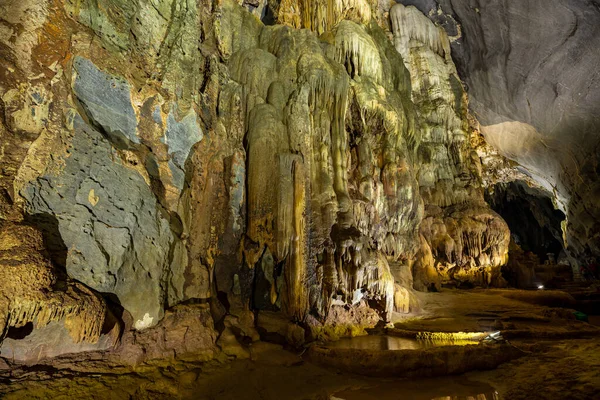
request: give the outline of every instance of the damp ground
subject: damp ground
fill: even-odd
[[[450,291],[423,294],[421,301],[427,312],[398,319],[394,328],[375,335],[342,340],[325,344],[327,351],[348,351],[350,364],[354,363],[360,373],[350,373],[340,368],[311,360],[311,350],[290,352],[275,344],[256,342],[250,346],[250,359],[213,361],[201,363],[166,360],[133,368],[112,368],[95,361],[92,354],[72,361],[64,360],[59,364],[38,365],[2,374],[0,382],[0,396],[5,399],[171,399],[328,400],[468,399],[486,400],[493,399],[562,399],[583,400],[600,398],[600,337],[597,326],[598,318],[591,316],[588,322],[575,320],[571,312],[578,306],[560,293],[542,292],[506,291]],[[366,376],[368,371],[360,370],[360,363],[376,355],[407,352],[440,355],[450,348],[480,348],[470,343],[437,343],[415,340],[416,332],[485,332],[499,329],[508,337],[511,348],[521,352],[520,356],[489,370],[476,369],[466,373],[432,378]]]

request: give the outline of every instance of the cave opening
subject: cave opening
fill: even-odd
[[[503,271],[504,278],[508,281],[509,285],[519,287],[542,287],[546,284],[557,279],[556,275],[561,271],[560,264],[566,272],[570,272],[570,268],[562,241],[562,230],[561,225],[566,218],[562,211],[555,209],[549,193],[537,188],[530,187],[523,181],[514,181],[509,183],[499,183],[486,192],[486,199],[491,206],[507,223],[511,233],[511,241],[509,249],[509,261]],[[570,280],[563,274],[562,280]]]
[[[530,252],[536,255],[542,263],[548,261],[555,262],[564,250],[562,242],[562,231],[561,224],[565,218],[564,212],[555,209],[549,194],[539,189],[529,188],[525,182],[515,181],[507,184],[497,184],[492,192],[486,193],[487,200],[495,211],[503,217],[511,230],[511,240],[525,252]]]

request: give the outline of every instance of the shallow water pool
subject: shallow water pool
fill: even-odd
[[[369,335],[350,338],[345,338],[335,341],[326,343],[324,346],[330,348],[345,348],[367,350],[415,350],[441,346],[460,345],[460,346],[478,344],[477,340],[422,340],[385,335]]]
[[[402,380],[378,381],[373,381],[373,385],[369,387],[352,388],[336,392],[330,398],[330,400],[497,400],[500,398],[498,392],[492,387],[487,384],[480,382],[471,381],[463,376],[447,377],[431,379]]]

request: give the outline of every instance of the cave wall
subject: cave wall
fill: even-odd
[[[597,205],[600,185],[598,178],[598,156],[600,148],[600,73],[597,66],[600,61],[600,3],[596,0],[511,1],[443,0],[401,0],[400,3],[414,5],[447,30],[452,39],[452,54],[460,75],[468,86],[471,110],[481,124],[481,130],[487,141],[503,155],[519,163],[536,185],[553,194],[555,206],[566,214],[565,245],[575,260],[583,261],[590,256],[600,257],[598,230],[600,218],[600,210]]]
[[[166,309],[184,302],[208,303],[217,327],[246,336],[254,336],[254,312],[266,316],[274,312],[323,336],[351,333],[416,308],[413,289],[427,290],[452,281],[481,285],[502,285],[499,269],[506,262],[509,234],[506,224],[484,201],[480,162],[470,140],[477,130],[468,112],[467,97],[452,60],[448,35],[414,8],[397,5],[390,9],[375,1],[359,0],[326,3],[285,1],[269,5],[276,24],[265,26],[254,13],[258,6],[232,1],[49,1],[6,1],[2,6],[0,96],[2,100],[2,164],[0,208],[6,244],[25,226],[43,237],[34,271],[28,263],[13,262],[17,276],[31,276],[32,285],[42,278],[39,268],[55,277],[2,304],[5,330],[33,322],[37,330],[73,314],[81,317],[84,332],[73,340],[99,342],[106,297],[118,303],[131,317],[131,326],[139,331],[159,324]],[[80,307],[44,320],[55,290],[81,287],[73,299]],[[30,298],[40,298],[35,312],[17,320],[10,318]]]

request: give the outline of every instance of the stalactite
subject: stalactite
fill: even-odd
[[[351,77],[359,76],[364,77],[369,77],[377,82],[381,82],[383,77],[382,64],[378,48],[373,39],[364,30],[364,28],[354,22],[345,20],[340,22],[335,30],[335,53],[331,57],[337,60],[340,64],[345,65]]]
[[[417,8],[410,6],[409,8],[399,4],[392,7],[390,15],[396,46],[405,60],[410,58],[408,53],[411,47],[422,45],[426,46],[442,57],[446,57],[449,46],[449,42],[445,31],[441,28],[436,26],[423,14]],[[418,43],[410,44],[411,40]]]
[[[310,92],[309,99],[309,106],[317,116],[321,110],[327,110],[329,129],[328,136],[331,140],[330,151],[333,170],[333,188],[337,196],[338,210],[342,212],[349,213],[350,206],[346,175],[347,167],[345,158],[347,142],[345,124],[349,86],[348,76],[339,65],[321,61],[317,63],[312,59],[302,55],[298,61],[299,67],[304,74],[301,79],[308,87]],[[317,128],[313,122],[313,129]]]
[[[422,135],[417,153],[420,168],[418,178],[421,195],[428,211],[420,229],[424,241],[418,266],[422,271],[423,286],[439,283],[433,274],[439,274],[443,280],[471,281],[476,284],[489,285],[499,268],[505,261],[508,242],[508,229],[500,218],[482,203],[481,191],[471,158],[467,157],[468,145],[466,141],[468,127],[467,98],[450,55],[450,44],[445,32],[414,7],[397,4],[390,11],[395,45],[411,75],[412,89],[412,98],[417,108]]]
[[[291,259],[285,271],[286,293],[285,311],[291,317],[298,321],[303,321],[306,315],[308,303],[306,246],[307,242],[305,218],[306,213],[305,172],[301,161],[297,160],[292,163],[293,191],[293,227]]]
[[[273,248],[274,234],[272,227],[276,217],[277,203],[277,189],[279,185],[279,173],[273,166],[278,160],[276,155],[280,146],[279,140],[286,128],[282,124],[275,108],[267,104],[262,104],[250,110],[249,125],[247,137],[248,143],[248,221],[247,236],[255,242],[268,245]]]
[[[366,23],[371,20],[372,6],[373,1],[365,0],[282,0],[279,7],[278,18],[278,23],[285,24],[297,28],[304,28],[312,30],[320,34],[331,30],[336,24],[342,20],[347,19],[360,23]]]
[[[34,328],[41,328],[55,321],[63,321],[74,343],[86,342],[91,343],[96,343],[100,336],[106,310],[101,301],[94,298],[92,293],[86,290],[88,298],[82,298],[78,301],[69,296],[41,296],[31,293],[28,298],[16,297],[11,301],[7,312],[6,327],[21,327],[30,322],[34,324]]]

